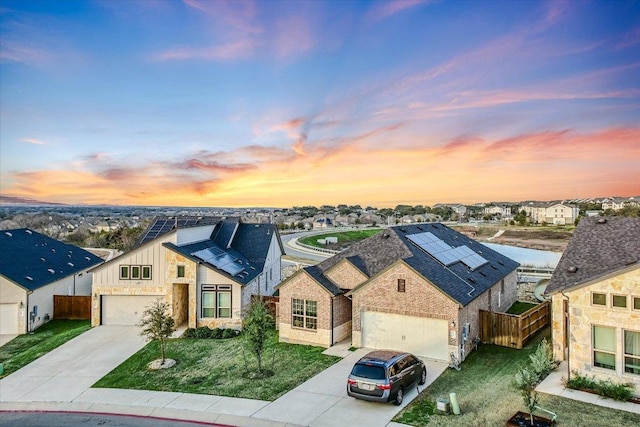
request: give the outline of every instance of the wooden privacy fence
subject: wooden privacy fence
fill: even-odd
[[[519,349],[537,332],[549,324],[550,318],[550,302],[546,301],[528,310],[520,315],[516,315],[480,310],[480,337],[482,342]]]
[[[252,300],[260,299],[266,304],[267,308],[277,324],[277,307],[279,300],[279,296],[266,296],[252,295]]]
[[[73,319],[75,320],[82,319],[91,320],[91,296],[76,296],[54,295],[54,319]]]

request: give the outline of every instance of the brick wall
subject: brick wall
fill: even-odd
[[[280,341],[285,342],[309,343],[328,347],[331,345],[331,321],[330,317],[332,296],[323,288],[318,284],[304,271],[300,271],[298,274],[290,279],[280,287],[279,320]],[[292,327],[292,300],[294,298],[317,301],[318,313],[318,326],[317,330],[311,330]]]
[[[325,276],[341,288],[344,289],[353,289],[358,285],[366,281],[369,278],[365,275],[347,260],[343,260],[325,272]]]

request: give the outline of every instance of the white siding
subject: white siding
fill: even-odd
[[[203,284],[218,285],[232,285],[232,318],[240,318],[242,314],[242,298],[243,286],[240,284],[213,270],[202,265],[198,265],[198,272],[197,295],[197,305],[198,311],[197,315],[198,319],[202,319],[201,314],[201,292]]]

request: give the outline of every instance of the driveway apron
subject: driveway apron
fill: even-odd
[[[376,427],[385,427],[398,412],[418,395],[416,385],[406,392],[403,405],[384,404],[359,400],[349,397],[346,392],[346,380],[355,362],[370,350],[360,349],[279,398],[254,414],[253,417],[313,427],[351,426]],[[428,374],[427,382],[424,386],[419,386],[421,390],[426,387],[432,382],[445,370],[448,365],[444,363],[425,360]]]
[[[10,375],[0,380],[0,402],[27,402],[32,401],[55,402],[71,402],[100,379],[144,346],[146,341],[139,334],[139,328],[135,326],[100,326],[92,329],[66,343]]]

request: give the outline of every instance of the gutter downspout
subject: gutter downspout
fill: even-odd
[[[567,351],[567,378],[568,382],[571,378],[570,359],[570,327],[569,318],[570,320],[569,313],[569,304],[570,300],[568,296],[561,291],[560,294],[566,299],[567,303],[567,311],[563,313],[565,319],[565,323],[567,347],[566,351]],[[564,348],[563,351],[564,353]]]
[[[24,312],[26,327],[26,332],[28,335],[31,331],[31,327],[30,329],[31,323],[31,317],[29,311],[29,295],[33,292],[31,291],[30,291],[26,293],[26,297],[25,314]]]
[[[334,342],[334,303],[335,297],[331,297],[330,314],[330,329],[331,327],[330,336],[330,346],[333,346]]]

